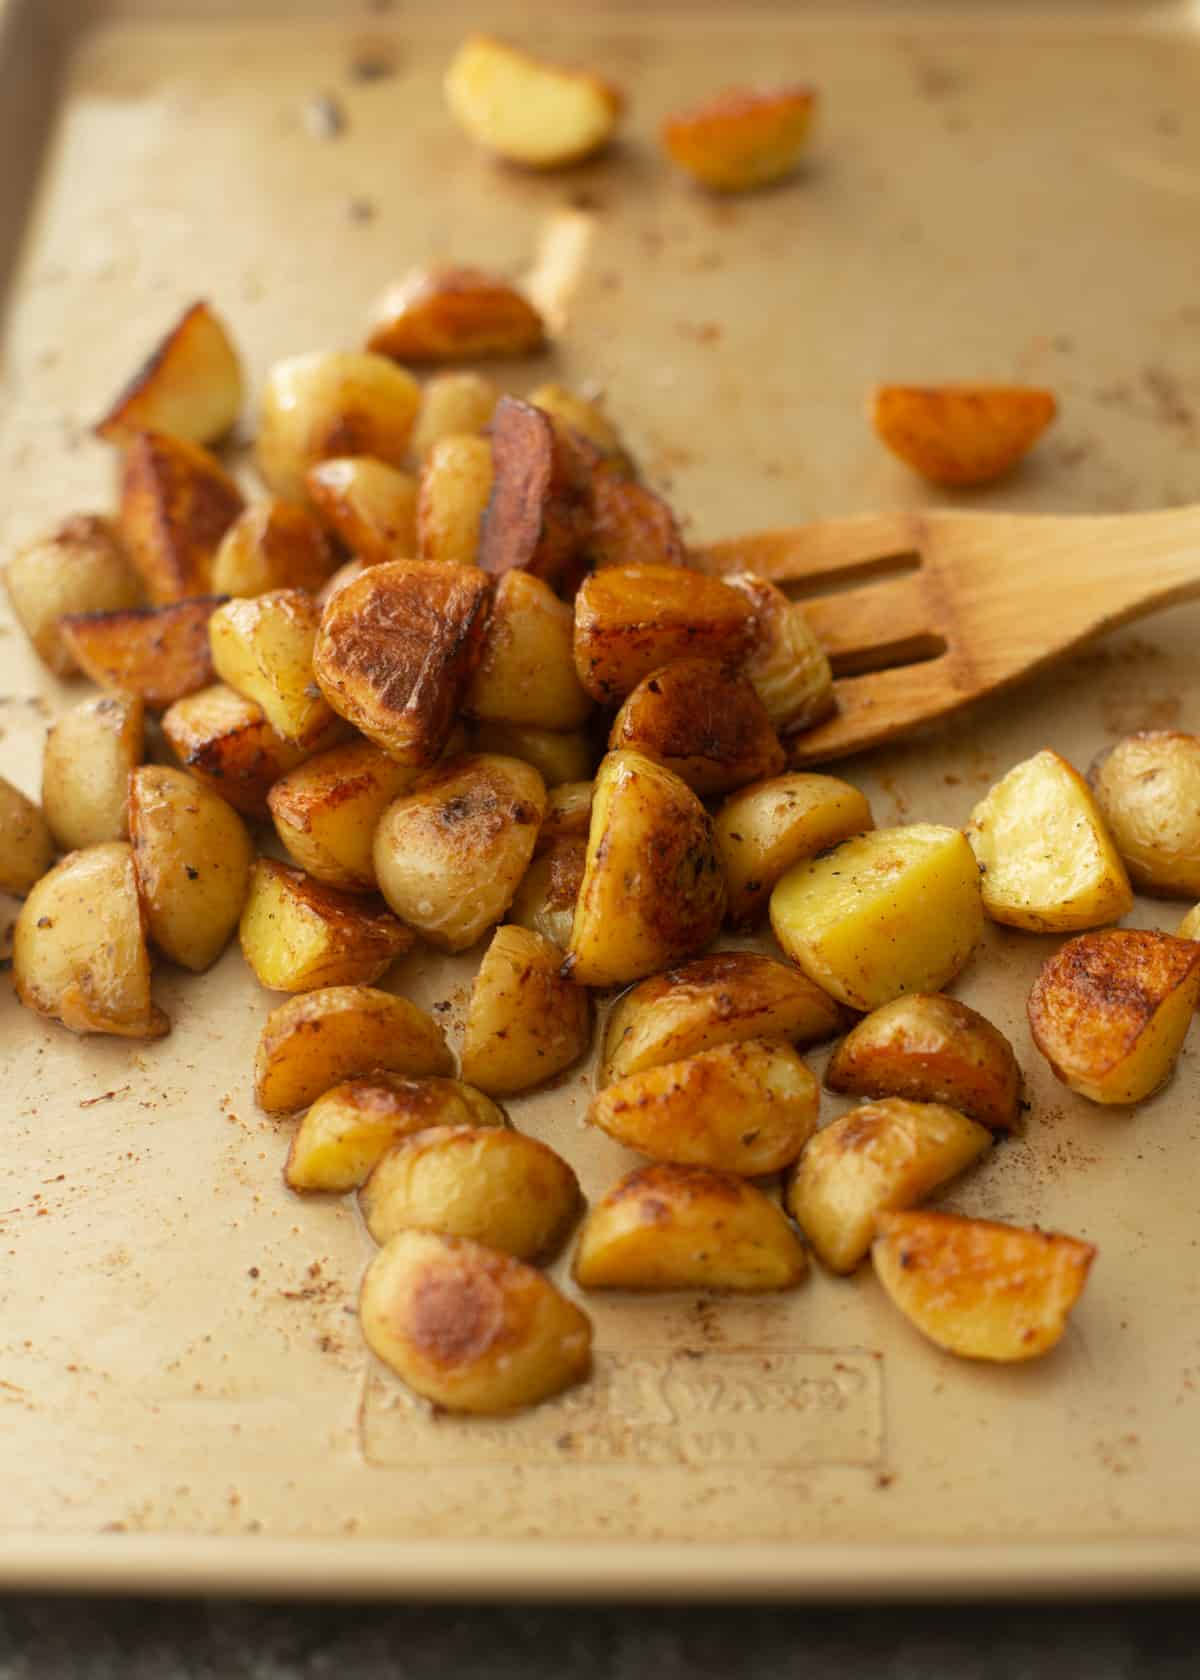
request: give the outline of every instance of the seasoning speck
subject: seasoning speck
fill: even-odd
[[[327,93],[311,97],[305,104],[303,115],[304,125],[307,131],[313,138],[325,140],[336,138],[346,127],[345,110],[337,99]]]

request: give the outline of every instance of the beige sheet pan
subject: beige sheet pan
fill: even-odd
[[[110,501],[112,462],[85,425],[185,300],[207,294],[231,320],[255,378],[282,353],[356,341],[367,300],[409,262],[452,257],[523,273],[566,214],[586,249],[554,360],[561,378],[600,382],[649,471],[704,536],[921,499],[922,489],[879,449],[861,418],[864,390],[878,378],[1011,377],[1053,385],[1063,418],[1030,467],[980,506],[1119,510],[1200,499],[1200,40],[1192,14],[1116,5],[1065,10],[752,7],[521,8],[533,38],[614,74],[633,96],[624,142],[611,158],[562,177],[534,179],[493,167],[454,131],[440,106],[439,73],[464,22],[505,20],[497,8],[168,5],[78,8],[0,0],[0,269],[11,259],[0,372],[0,544],[6,547],[61,515]],[[1030,1078],[1029,1129],[946,1198],[957,1209],[1065,1228],[1100,1244],[1092,1285],[1060,1350],[1034,1369],[994,1370],[954,1362],[915,1337],[870,1280],[815,1277],[786,1300],[596,1299],[597,1377],[587,1389],[513,1421],[465,1423],[429,1416],[364,1356],[353,1307],[367,1246],[350,1206],[296,1201],[279,1181],[288,1128],[255,1112],[248,1081],[252,1048],[269,1006],[234,950],[202,979],[164,969],[156,985],[175,1032],[156,1046],[80,1040],[24,1013],[0,987],[0,1584],[379,1594],[841,1596],[1194,1589],[1200,1582],[1200,1136],[1195,1047],[1167,1092],[1135,1113],[1101,1112],[1067,1096],[1031,1051],[1022,1004],[1049,942],[995,931],[958,990],[1013,1036]],[[917,816],[958,823],[997,771],[1046,743],[1081,763],[1123,731],[1150,725],[1200,726],[1199,613],[1182,609],[1092,650],[1062,672],[921,740],[854,765],[882,823]],[[660,166],[652,142],[660,113],[717,82],[784,75],[813,80],[825,99],[819,138],[800,180],[752,199],[714,204]],[[0,767],[33,791],[46,722],[64,701],[8,626],[0,630]],[[518,1122],[563,1148],[594,1195],[618,1174],[622,1152],[582,1129],[588,1077],[513,1107]],[[414,958],[390,982],[447,1009],[456,1032],[469,967]],[[310,133],[305,108],[331,95],[346,119],[335,139]],[[1170,928],[1183,907],[1140,902],[1134,920]]]

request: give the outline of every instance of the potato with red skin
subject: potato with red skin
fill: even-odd
[[[131,441],[123,459],[120,484],[120,526],[122,540],[153,604],[164,605],[215,592],[213,564],[223,538],[245,506],[239,487],[214,457],[199,445],[159,433],[142,432]]]
[[[575,604],[574,653],[577,673],[584,689],[603,705],[624,699],[643,679],[680,657],[702,657],[737,666],[753,646],[757,627],[752,606],[720,580],[679,567],[635,565],[609,568],[589,575],[580,586]]]
[[[967,488],[989,483],[1009,472],[1028,452],[1057,415],[1057,403],[1051,391],[1036,388],[963,384],[930,387],[910,386],[880,386],[872,396],[870,415],[875,431],[890,451],[929,482],[948,488]]]
[[[402,362],[439,362],[532,354],[542,347],[545,336],[544,324],[536,309],[523,294],[505,280],[473,267],[415,270],[385,292],[374,307],[367,349]]]
[[[590,464],[540,408],[506,395],[498,403],[491,422],[493,477],[491,494],[480,529],[478,564],[495,575],[520,567],[541,578],[569,599],[590,565],[585,548],[592,526],[592,489]]]
[[[225,603],[226,596],[210,595],[158,607],[145,607],[67,615],[58,622],[63,644],[78,667],[103,689],[138,695],[150,710],[160,711],[212,684],[216,675],[211,655],[209,626],[213,613]]]
[[[714,660],[685,656],[645,677],[627,697],[615,719],[609,737],[609,750],[635,749],[663,763],[703,797],[725,794],[750,782],[777,774],[785,765],[785,753],[753,686],[745,677]]]

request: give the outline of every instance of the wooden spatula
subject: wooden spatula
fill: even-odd
[[[881,743],[1015,682],[1090,638],[1159,608],[1200,596],[1200,505],[1171,510],[1116,516],[1033,516],[944,511],[855,516],[718,542],[694,552],[691,563],[715,575],[747,569],[773,581],[798,600],[832,659],[838,714],[796,740],[791,757],[796,765],[826,761]]]

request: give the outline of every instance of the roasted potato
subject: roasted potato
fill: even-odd
[[[914,1206],[979,1158],[992,1143],[990,1131],[948,1106],[889,1098],[852,1109],[826,1126],[808,1142],[790,1178],[785,1203],[823,1262],[834,1272],[850,1272],[869,1251],[879,1213]]]
[[[388,1148],[403,1137],[433,1128],[507,1126],[507,1115],[489,1098],[457,1080],[445,1078],[411,1078],[378,1072],[370,1077],[345,1081],[319,1097],[308,1110],[295,1133],[285,1168],[285,1180],[294,1191],[345,1192],[359,1187]]]
[[[543,347],[545,326],[535,307],[509,282],[475,268],[462,267],[431,270],[417,269],[386,290],[373,309],[367,349],[402,362],[440,362],[489,357],[529,355]]]
[[[715,819],[714,832],[726,879],[729,922],[735,926],[748,926],[764,912],[774,885],[791,867],[875,826],[869,804],[863,793],[837,778],[795,771],[744,787],[725,801]]]
[[[875,1272],[887,1295],[913,1326],[939,1346],[964,1358],[1016,1363],[1044,1354],[1062,1338],[1069,1312],[1081,1294],[1097,1251],[1093,1245],[1060,1234],[927,1211],[886,1213],[880,1217],[872,1254]]]
[[[880,386],[870,400],[870,420],[878,436],[891,452],[933,484],[959,489],[988,483],[1006,474],[1025,456],[1056,416],[1058,406],[1052,393],[1042,388],[966,385],[926,386]]]
[[[1150,1096],[1170,1076],[1200,995],[1200,944],[1154,931],[1111,929],[1068,940],[1042,967],[1029,997],[1028,1014],[1033,1041],[1062,1083],[1094,1102],[1106,1104],[1132,1104]]]
[[[588,558],[595,569],[635,565],[681,567],[686,564],[686,549],[674,514],[662,497],[630,477],[623,466],[610,459],[591,465],[591,527],[585,544]]]
[[[306,474],[319,461],[334,458],[366,456],[396,467],[403,466],[420,402],[420,389],[414,377],[385,356],[352,352],[313,352],[278,362],[269,371],[262,391],[255,463],[270,491],[299,503],[306,498]]]
[[[325,607],[342,589],[362,575],[367,568],[361,560],[353,559],[340,566],[331,576],[316,596],[317,604],[323,611]]]
[[[856,1025],[837,1047],[826,1069],[825,1082],[829,1090],[871,1098],[902,1097],[921,1103],[945,1104],[996,1131],[1014,1130],[1019,1120],[1022,1078],[1011,1044],[999,1030],[969,1006],[940,994],[906,994],[879,1008]]]
[[[405,998],[362,985],[323,988],[292,997],[272,1011],[260,1037],[255,1064],[255,1091],[260,1106],[269,1113],[288,1113],[302,1109],[343,1080],[384,1070],[416,1077],[449,1076],[454,1064],[441,1029],[432,1017]]]
[[[308,497],[323,525],[364,565],[374,565],[417,554],[417,481],[411,474],[364,456],[322,460],[308,470],[305,481]]]
[[[536,853],[553,848],[560,840],[580,838],[586,842],[589,829],[594,786],[590,780],[580,780],[562,783],[550,789],[547,795],[546,813],[538,837]]]
[[[813,89],[797,85],[730,88],[686,110],[668,115],[661,127],[661,144],[667,156],[702,186],[721,192],[749,191],[772,183],[791,173],[808,141],[816,98]]]
[[[240,360],[224,325],[205,300],[192,304],[159,343],[94,428],[97,436],[120,446],[131,444],[140,433],[155,431],[202,445],[221,439],[235,424],[242,406],[243,386]]]
[[[528,1262],[548,1258],[558,1251],[578,1213],[582,1195],[573,1169],[547,1145],[516,1130],[495,1126],[475,1128],[448,1126],[411,1134],[393,1143],[382,1156],[359,1192],[359,1203],[368,1232],[383,1246],[400,1230],[421,1229],[473,1240]]]
[[[783,770],[786,757],[755,690],[745,677],[712,659],[686,657],[675,660],[642,680],[627,697],[613,723],[609,738],[609,750],[633,749],[664,764],[703,797],[718,795]]]
[[[818,985],[851,1008],[869,1012],[904,992],[939,990],[962,970],[983,933],[978,869],[962,832],[930,823],[873,831],[846,841],[821,857],[795,865],[774,887],[770,901],[771,925],[782,948]]]
[[[1100,812],[1134,886],[1152,894],[1190,898],[1200,897],[1200,737],[1175,731],[1153,731],[1131,735],[1104,752],[1093,763],[1087,777]]]
[[[231,600],[215,611],[208,625],[213,668],[224,682],[260,707],[268,723],[284,739],[304,747],[315,747],[327,737],[333,720],[331,709],[314,682],[314,653],[321,618],[312,597],[302,590],[275,589],[254,597]]]
[[[597,1093],[588,1110],[588,1121],[620,1142],[656,1160],[703,1166],[750,1177],[775,1172],[796,1158],[816,1128],[819,1100],[819,1084],[794,1050],[778,1041],[751,1040],[725,1044],[694,1056],[626,1076]]]
[[[336,558],[317,521],[306,508],[279,498],[270,498],[246,509],[226,532],[212,566],[213,589],[229,596],[256,596],[274,589],[288,588],[318,592],[335,568]]]
[[[452,435],[435,442],[422,465],[417,513],[417,552],[421,559],[475,566],[479,552],[482,523],[493,487],[492,445],[486,437],[471,435]]]
[[[724,952],[701,958],[643,981],[621,998],[608,1017],[600,1081],[604,1085],[657,1066],[682,1061],[724,1045],[756,1039],[782,1038],[803,1044],[818,1042],[837,1031],[843,1017],[837,1003],[803,974],[767,956],[746,952]]]
[[[479,657],[490,603],[490,582],[477,568],[426,561],[397,561],[370,567],[326,604],[312,662],[318,684],[330,705],[400,763],[421,766],[434,763],[442,752]]]
[[[490,422],[500,394],[494,382],[482,374],[466,371],[453,371],[436,375],[428,381],[423,390],[420,409],[411,442],[412,453],[422,460],[440,439],[453,435],[480,434]]]
[[[4,580],[14,614],[40,659],[56,676],[68,676],[78,667],[60,633],[60,620],[69,613],[109,612],[136,606],[144,598],[141,581],[121,545],[115,522],[97,515],[78,515],[18,550],[4,569]]]
[[[591,1324],[585,1314],[534,1267],[470,1241],[421,1230],[400,1231],[374,1258],[364,1278],[358,1310],[367,1345],[418,1394],[449,1411],[482,1414],[510,1412],[538,1403],[583,1379],[590,1368]]]
[[[40,808],[4,777],[0,776],[0,892],[24,896],[53,865],[55,852],[53,839],[48,824]]]
[[[284,740],[267,722],[260,707],[224,684],[214,684],[176,702],[162,715],[162,733],[181,764],[192,775],[244,815],[259,818],[267,816],[267,794],[276,781],[305,761],[308,749]]]
[[[570,941],[575,907],[585,868],[587,846],[585,837],[568,836],[537,852],[509,908],[508,920],[545,937],[565,951]]]
[[[529,864],[544,810],[545,792],[539,775],[526,763],[493,755],[464,755],[423,776],[411,793],[402,795],[389,806],[376,828],[373,857],[379,886],[393,911],[439,949],[453,951],[466,949],[503,917]]]
[[[598,399],[588,399],[556,382],[547,382],[529,393],[528,401],[584,439],[627,476],[634,476],[635,466],[617,428]]]
[[[13,973],[18,998],[29,1009],[57,1020],[77,1034],[95,1032],[135,1038],[159,1038],[169,1031],[168,1018],[151,1000],[149,960],[130,846],[124,842],[112,842],[71,853],[33,885],[18,915],[14,932]]]
[[[676,659],[692,654],[737,665],[754,642],[755,620],[750,604],[718,579],[684,569],[665,566],[612,567],[586,577],[576,597],[574,650],[577,673],[585,690],[604,705],[624,699],[641,680]]]
[[[225,533],[241,513],[245,502],[236,484],[214,457],[198,445],[159,433],[143,432],[134,438],[124,454],[120,486],[120,526],[123,542],[153,604],[170,604],[214,592],[213,562]]]
[[[129,778],[128,819],[137,884],[151,938],[166,957],[192,970],[203,971],[217,959],[238,923],[249,885],[254,849],[241,818],[225,801],[183,771],[149,764],[133,771]]]
[[[717,934],[724,911],[725,891],[709,816],[694,793],[673,772],[636,752],[617,752],[604,758],[596,777],[584,878],[579,894],[564,971],[582,985],[607,986],[636,980],[698,953]]]
[[[64,616],[59,622],[60,634],[69,654],[82,671],[104,689],[138,695],[151,710],[161,710],[211,684],[215,676],[209,640],[209,620],[225,598],[214,594],[157,608],[135,608]]]
[[[506,394],[498,403],[491,422],[492,490],[480,529],[477,563],[496,575],[519,567],[544,579],[567,598],[573,595],[590,562],[584,548],[592,527],[592,470],[589,462],[545,412]]]
[[[393,800],[409,790],[422,772],[397,763],[371,742],[356,740],[316,755],[282,777],[271,787],[267,799],[276,832],[291,856],[314,878],[329,885],[355,891],[373,891],[377,886],[373,857],[374,832],[384,812]]]
[[[1101,815],[1084,781],[1067,761],[1048,748],[1015,766],[975,807],[967,834],[980,868],[984,909],[993,920],[1035,932],[1075,931],[1118,920],[1132,908],[1132,892],[1126,872]]]
[[[585,730],[559,731],[497,721],[474,723],[470,732],[470,744],[473,751],[516,758],[530,765],[539,773],[547,789],[578,782],[590,775],[596,756],[590,735]]]
[[[744,676],[752,683],[775,729],[783,738],[805,731],[830,716],[837,709],[830,662],[808,622],[801,604],[792,602],[773,584],[747,571],[723,575],[722,581],[747,599],[756,617],[757,639],[743,666]]]
[[[632,1171],[590,1210],[581,1233],[573,1264],[574,1279],[586,1289],[681,1290],[756,1292],[785,1289],[798,1283],[808,1269],[804,1250],[777,1204],[739,1177],[703,1167],[658,1163]]]
[[[297,993],[323,987],[374,983],[414,942],[414,935],[391,913],[359,896],[339,892],[269,857],[256,859],[239,925],[239,939],[247,962],[264,988]]]
[[[51,728],[45,742],[43,759],[42,810],[59,850],[65,851],[128,838],[127,797],[130,772],[142,761],[144,749],[144,706],[139,697],[120,695],[107,695],[82,702],[62,715]]]
[[[538,59],[496,38],[476,33],[465,38],[446,74],[445,91],[450,112],[471,139],[504,158],[531,168],[551,169],[576,163],[603,148],[613,133],[625,102],[619,89],[601,77]]]
[[[508,571],[497,582],[491,617],[484,637],[481,657],[464,702],[465,713],[473,717],[556,731],[576,730],[588,720],[593,708],[576,675],[573,656],[573,618],[571,610],[544,581],[526,571]]]
[[[561,976],[562,949],[538,933],[512,924],[497,927],[475,978],[468,1007],[461,1058],[463,1078],[490,1095],[512,1095],[543,1084],[577,1061],[587,1050],[591,1034],[591,1003],[584,988]]]

